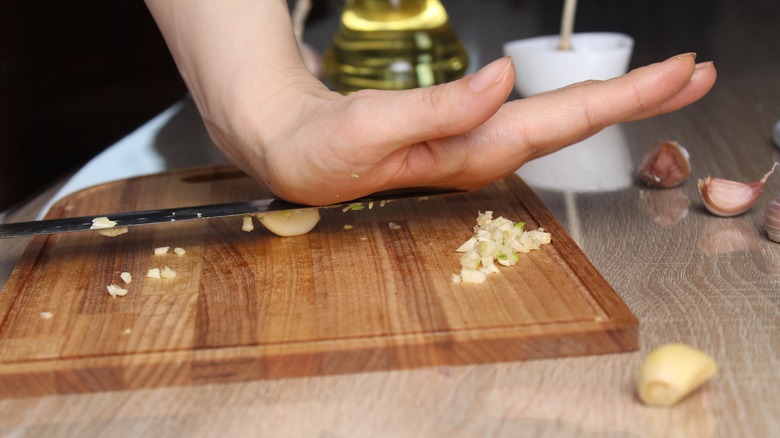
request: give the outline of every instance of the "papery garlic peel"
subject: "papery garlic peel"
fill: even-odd
[[[705,179],[699,180],[698,185],[700,194],[706,208],[712,213],[718,216],[727,217],[736,216],[745,212],[754,205],[763,189],[768,178],[772,174],[778,163],[776,162],[770,170],[760,180],[748,183],[738,182],[709,176]]]

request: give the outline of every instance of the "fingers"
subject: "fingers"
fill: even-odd
[[[695,54],[683,54],[664,61],[634,70],[624,76],[605,81],[593,81],[564,88],[556,91],[509,103],[491,120],[478,129],[483,137],[479,143],[493,144],[504,160],[509,159],[518,166],[529,159],[544,155],[588,137],[603,128],[613,124],[641,119],[676,110],[697,100],[706,94],[714,84],[716,73],[712,63],[695,64]]]
[[[671,98],[660,105],[656,108],[633,116],[630,120],[638,120],[674,111],[684,107],[700,99],[710,91],[717,77],[717,72],[712,61],[697,63],[690,81],[678,92]]]
[[[476,73],[462,79],[445,84],[417,89],[394,92],[380,92],[374,91],[360,92],[350,96],[346,117],[352,120],[352,129],[377,139],[387,148],[389,139],[393,147],[399,148],[424,141],[451,136],[468,132],[486,121],[504,104],[514,84],[514,69],[510,58],[504,57],[489,64]],[[365,123],[364,129],[354,124]]]
[[[695,54],[685,54],[635,70],[624,76],[606,81],[593,81],[505,104],[514,83],[514,70],[509,58],[498,59],[471,76],[443,85],[399,92],[365,91],[350,96],[317,100],[316,110],[292,112],[310,116],[279,142],[280,147],[266,147],[265,177],[277,195],[295,202],[325,205],[343,199],[352,199],[375,191],[412,186],[434,186],[472,189],[488,184],[513,172],[527,161],[581,140],[612,124],[649,117],[678,109],[703,97],[715,82],[716,72],[712,63],[695,64]],[[312,138],[318,146],[312,149]]]

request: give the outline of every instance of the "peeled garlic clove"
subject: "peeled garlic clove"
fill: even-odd
[[[691,170],[688,151],[676,141],[667,140],[659,143],[651,150],[646,154],[639,168],[638,173],[644,182],[651,187],[670,188],[680,185],[688,176]]]
[[[780,196],[776,196],[769,205],[765,213],[765,228],[769,238],[773,241],[780,243]]]
[[[710,212],[718,216],[727,217],[735,216],[743,213],[752,207],[761,193],[768,178],[773,172],[778,163],[775,163],[770,171],[765,174],[760,180],[749,183],[745,183],[722,179],[709,176],[703,180],[699,180],[698,185],[699,191],[705,206]]]
[[[717,371],[717,364],[711,357],[702,351],[684,344],[674,343],[659,347],[651,352],[644,361],[637,383],[638,395],[644,404],[656,406],[673,406],[713,377]]]
[[[281,211],[261,214],[257,216],[260,223],[273,233],[284,237],[295,236],[305,234],[312,230],[320,220],[319,208],[307,208],[303,209]]]

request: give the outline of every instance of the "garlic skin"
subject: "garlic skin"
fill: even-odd
[[[766,209],[764,219],[765,229],[770,240],[780,243],[780,196],[776,196]]]
[[[698,181],[698,185],[699,191],[705,206],[712,214],[723,217],[729,217],[736,216],[745,212],[754,205],[762,191],[769,176],[772,174],[778,163],[776,162],[770,171],[765,174],[760,180],[749,183],[738,182],[724,179],[708,177],[706,179]]]
[[[671,188],[679,185],[686,180],[691,170],[688,151],[676,141],[671,140],[668,140],[657,143],[655,147],[646,154],[638,170],[638,175],[648,186],[662,188]]]

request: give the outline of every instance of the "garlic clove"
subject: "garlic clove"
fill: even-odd
[[[259,222],[274,234],[285,237],[296,236],[308,233],[316,226],[320,219],[319,209],[314,207],[301,209],[280,211],[265,213],[257,215]]]
[[[744,213],[754,205],[763,189],[767,180],[779,163],[776,162],[770,170],[760,180],[748,183],[738,182],[724,179],[708,177],[706,179],[698,181],[698,185],[699,191],[705,206],[710,212],[718,216],[727,217],[735,216]]]
[[[765,228],[769,238],[773,241],[780,243],[780,196],[776,196],[772,201],[767,208],[764,216],[765,222]]]
[[[650,352],[643,363],[637,383],[637,391],[640,399],[647,405],[669,407],[674,406],[713,377],[717,373],[718,367],[714,359],[703,351],[684,344],[673,343],[661,346]]]
[[[639,175],[646,184],[652,187],[669,188],[680,185],[688,176],[691,170],[688,151],[676,141],[669,140],[660,142],[651,150],[646,154],[642,161],[638,170]]]

